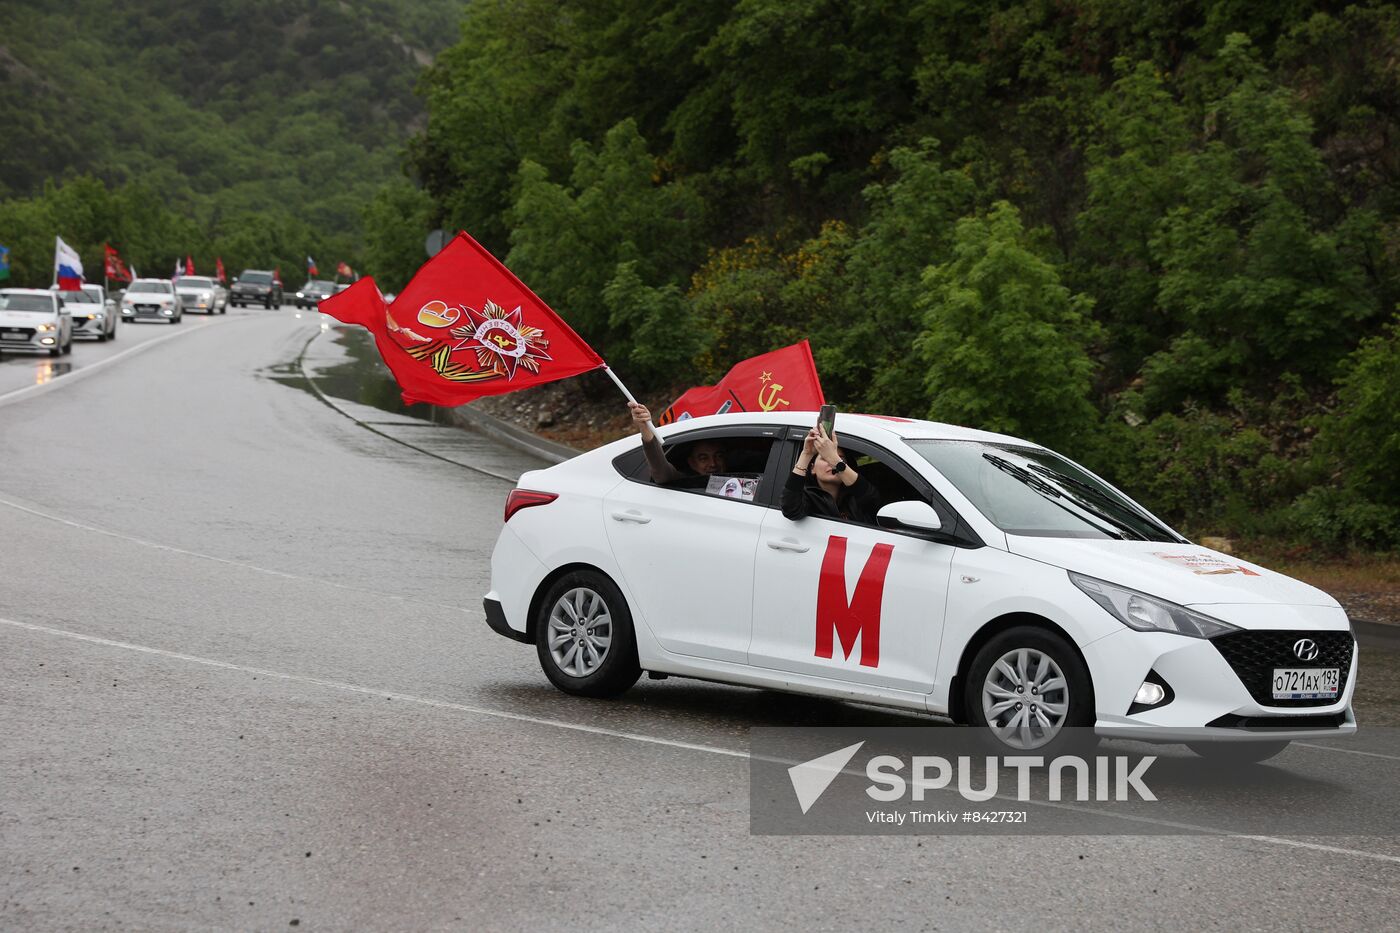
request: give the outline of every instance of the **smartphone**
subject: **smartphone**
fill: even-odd
[[[836,412],[836,406],[833,404],[825,404],[820,408],[817,423],[817,427],[830,438],[834,438],[834,427]]]

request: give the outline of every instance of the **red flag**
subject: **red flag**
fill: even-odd
[[[131,276],[120,256],[118,251],[104,243],[104,273],[105,277],[119,281],[131,281]]]
[[[187,255],[184,272],[185,275],[195,275],[195,266],[191,256]]]
[[[216,257],[216,275],[219,282],[226,282],[226,274],[221,257]]]
[[[282,282],[280,275],[280,263],[274,268],[273,279],[277,284],[281,284]]]
[[[733,366],[717,385],[692,388],[675,401],[658,419],[659,424],[732,411],[817,411],[825,401],[808,341],[804,339],[798,343],[747,359]]]
[[[481,245],[463,231],[427,262],[388,307],[372,278],[367,276],[318,305],[321,311],[344,322],[365,326],[374,336],[380,353],[399,385],[405,401],[454,406],[485,396],[502,394],[601,368],[605,362],[557,315]]]
[[[338,263],[337,270],[337,275],[352,277],[355,271],[344,262],[342,261]]]

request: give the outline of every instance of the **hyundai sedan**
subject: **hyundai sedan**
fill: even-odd
[[[1200,755],[1255,762],[1279,753],[1291,740],[1354,733],[1355,643],[1345,611],[1329,594],[1263,567],[1192,543],[1116,487],[1058,453],[1019,438],[923,421],[842,413],[836,426],[844,458],[875,489],[878,511],[872,524],[816,515],[790,520],[780,510],[781,491],[815,415],[745,413],[685,420],[659,429],[669,460],[681,467],[694,444],[722,451],[722,474],[667,486],[653,484],[638,438],[620,440],[547,469],[524,474],[505,502],[505,522],[493,553],[486,619],[493,631],[534,646],[545,674],[562,691],[598,698],[631,688],[643,671],[866,702],[933,713],[982,728],[1007,750],[1054,750],[1068,743],[1074,726],[1098,735],[1187,744]]]

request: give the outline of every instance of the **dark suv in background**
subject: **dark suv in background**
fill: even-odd
[[[229,295],[228,303],[236,307],[252,305],[261,305],[269,309],[280,307],[283,301],[283,291],[281,283],[275,280],[273,272],[258,270],[245,270],[242,274],[233,280]]]

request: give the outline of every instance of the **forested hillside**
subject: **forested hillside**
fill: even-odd
[[[96,263],[102,241],[111,239],[138,268],[166,272],[176,256],[191,253],[205,262],[222,253],[229,265],[281,263],[295,273],[307,252],[351,260],[361,247],[361,211],[379,187],[399,174],[403,139],[423,121],[423,106],[412,90],[423,65],[455,36],[460,4],[446,0],[228,0],[190,4],[166,0],[78,0],[63,4],[0,3],[0,133],[0,207],[17,277],[48,276],[54,226]],[[44,193],[44,185],[84,178],[72,191]]]
[[[1400,540],[1400,339],[1393,322],[1400,291],[1400,15],[1392,4],[1024,0],[994,3],[959,0],[637,0],[602,2],[513,1],[471,4],[461,40],[439,56],[424,85],[431,119],[410,150],[425,196],[405,184],[380,195],[378,215],[473,230],[636,381],[658,386],[707,380],[741,358],[810,335],[829,396],[852,408],[931,417],[1011,432],[1067,449],[1142,493],[1151,505],[1192,530],[1385,548]],[[406,238],[379,233],[379,256],[415,262]]]
[[[0,225],[20,279],[46,279],[56,229],[90,257],[110,238],[140,267],[165,270],[178,254],[298,269],[305,253],[353,262],[394,290],[421,264],[425,229],[468,229],[568,318],[636,386],[654,395],[714,378],[739,359],[810,336],[828,395],[847,408],[929,417],[1010,432],[1059,447],[1121,482],[1187,531],[1370,550],[1400,547],[1400,93],[1400,14],[1394,4],[1143,0],[304,0],[183,5],[170,0],[77,0],[60,10],[1,6]]]

